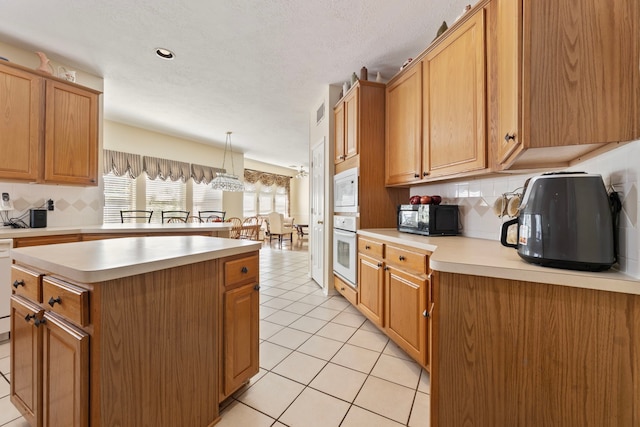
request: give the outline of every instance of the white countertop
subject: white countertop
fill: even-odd
[[[60,227],[30,228],[23,229],[5,228],[0,229],[0,239],[47,236],[82,233],[86,234],[93,233],[128,233],[147,232],[151,233],[156,232],[189,231],[226,231],[231,230],[232,226],[230,223],[222,222],[217,223],[168,223],[164,224],[132,223],[123,224],[115,223],[109,224]]]
[[[253,251],[261,249],[261,242],[201,236],[154,236],[150,237],[131,237],[72,243],[66,243],[19,248],[11,250],[11,257],[19,263],[28,265],[47,273],[59,275],[78,282],[91,283],[146,273],[150,272],[219,258]]]
[[[497,241],[455,236],[448,237],[440,236],[431,237],[398,232],[396,229],[367,229],[358,231],[359,235],[380,239],[394,243],[434,252],[430,258],[430,267],[437,271],[482,276],[559,285],[640,295],[640,280],[612,269],[604,272],[585,272],[544,267],[526,262],[518,256],[516,249],[504,247]]]

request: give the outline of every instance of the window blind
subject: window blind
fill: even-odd
[[[134,210],[136,202],[136,189],[135,180],[131,178],[128,174],[121,176],[116,176],[112,173],[103,176],[104,182],[104,194],[105,202],[103,213],[103,223],[121,223],[120,210]]]

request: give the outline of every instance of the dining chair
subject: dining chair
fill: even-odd
[[[292,237],[294,229],[293,228],[293,218],[285,218],[283,214],[275,212],[271,212],[268,216],[268,227],[269,241],[271,242],[274,237],[277,237],[279,243],[281,244],[283,240],[287,240],[293,241]],[[288,239],[283,238],[287,235],[291,236]]]
[[[199,211],[198,216],[202,222],[224,222],[225,220],[226,211],[207,210],[205,211]]]
[[[234,239],[238,239],[240,236],[240,232],[242,225],[242,219],[241,219],[237,217],[229,217],[225,222],[231,223],[232,227],[229,237]]]
[[[147,223],[150,223],[153,211],[143,210],[120,210],[121,223],[125,223],[125,220],[134,220],[129,222],[138,222],[138,219],[145,219]]]
[[[188,217],[189,217],[190,211],[175,210],[175,211],[161,211],[162,219],[162,223],[181,222],[186,222]]]
[[[258,240],[259,229],[260,225],[257,216],[251,216],[253,217],[248,217],[243,220],[240,232],[240,239]]]

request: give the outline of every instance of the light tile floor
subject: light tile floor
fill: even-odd
[[[221,420],[217,427],[316,427],[352,427],[429,426],[429,375],[364,317],[341,296],[325,297],[320,289],[308,276],[308,253],[303,250],[293,251],[266,245],[261,252],[260,269],[261,286],[260,327],[260,373],[222,405]],[[0,343],[0,427],[26,427],[27,423],[9,401],[9,342]]]

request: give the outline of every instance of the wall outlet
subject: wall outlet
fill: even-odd
[[[47,210],[52,211],[54,210],[54,201],[52,199],[48,199],[47,202]]]

